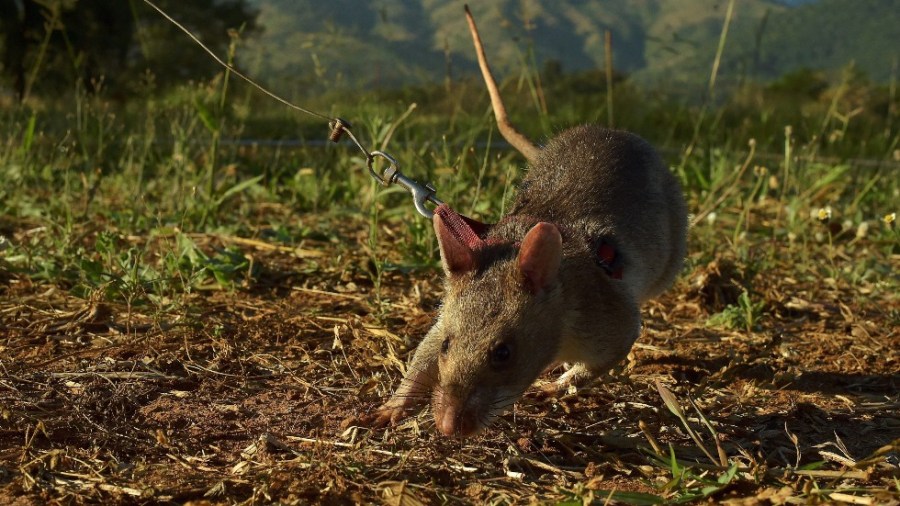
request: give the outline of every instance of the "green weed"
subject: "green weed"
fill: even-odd
[[[765,308],[765,302],[755,302],[751,301],[748,291],[744,289],[738,298],[737,304],[729,305],[722,311],[711,316],[707,321],[707,325],[713,327],[722,327],[730,329],[741,329],[751,333],[757,325],[759,320],[762,315]]]

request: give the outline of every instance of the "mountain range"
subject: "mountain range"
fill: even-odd
[[[461,2],[434,0],[334,0],[327,2],[288,0],[249,0],[258,10],[262,32],[248,41],[240,63],[284,88],[335,86],[382,86],[441,81],[477,71]],[[550,0],[472,0],[472,8],[493,67],[500,76],[519,76],[524,69],[542,69],[549,64],[568,72],[604,66],[604,31],[611,31],[614,68],[635,82],[658,87],[699,86],[707,82],[728,12],[729,0],[638,0],[628,1]],[[895,0],[736,0],[730,19],[719,75],[722,84],[748,79],[767,81],[804,67],[836,74],[851,64],[873,81],[886,82],[896,73],[900,32],[900,9]]]

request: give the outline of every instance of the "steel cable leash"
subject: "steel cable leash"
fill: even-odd
[[[385,187],[396,183],[408,191],[412,196],[416,210],[423,216],[430,219],[434,213],[426,206],[426,202],[432,202],[436,207],[444,203],[436,197],[436,189],[430,184],[422,184],[406,176],[400,171],[398,162],[390,155],[381,151],[368,151],[351,131],[351,123],[338,117],[331,117],[299,106],[275,94],[242,73],[217,55],[189,30],[156,5],[151,0],[142,0],[183,32],[206,52],[220,65],[271,98],[291,108],[327,121],[330,129],[329,141],[338,143],[345,132],[351,140],[363,153],[366,159],[366,167],[371,177]],[[376,158],[382,158],[389,164],[380,175],[375,169]]]

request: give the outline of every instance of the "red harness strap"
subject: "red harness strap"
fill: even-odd
[[[441,204],[434,211],[453,235],[457,239],[472,250],[478,250],[489,244],[493,241],[483,239],[494,225],[483,223],[455,212],[446,204]],[[617,252],[611,244],[601,241],[595,253],[598,265],[605,270],[612,279],[622,279],[624,269],[620,266],[614,267],[617,256]]]
[[[434,211],[440,218],[454,236],[456,238],[465,244],[472,250],[476,250],[484,247],[485,243],[482,237],[487,234],[492,225],[483,223],[464,216],[454,211],[446,204],[440,204]]]

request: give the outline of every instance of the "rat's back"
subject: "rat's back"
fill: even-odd
[[[592,238],[600,238],[613,244],[623,257],[624,277],[638,300],[645,300],[660,293],[669,286],[681,267],[686,248],[687,213],[680,185],[648,142],[629,132],[608,129],[595,125],[584,125],[564,131],[555,137],[543,148],[524,179],[519,193],[511,207],[510,214],[531,216],[554,223]]]

